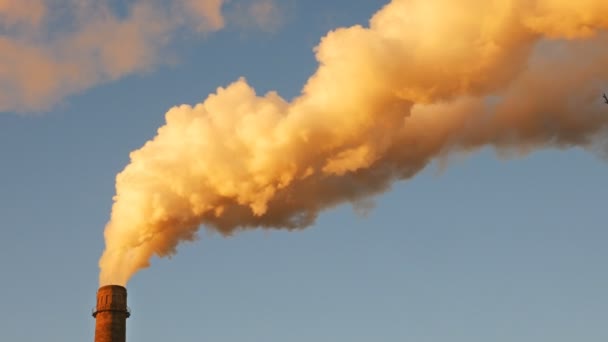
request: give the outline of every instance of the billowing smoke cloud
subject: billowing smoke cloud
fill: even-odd
[[[345,202],[357,202],[387,190],[393,182],[410,178],[436,158],[453,153],[472,151],[485,146],[494,146],[499,152],[524,153],[540,148],[591,147],[608,128],[608,107],[601,103],[601,91],[608,81],[608,2],[601,0],[394,0],[373,16],[368,27],[356,26],[338,29],[327,34],[315,50],[319,65],[297,98],[288,102],[273,91],[260,96],[241,78],[193,107],[185,105],[170,109],[156,137],[131,154],[131,162],[117,177],[115,202],[105,232],[106,248],[100,261],[100,283],[125,284],[135,272],[148,266],[152,256],[163,257],[173,255],[180,241],[193,240],[200,225],[227,235],[251,228],[298,229],[312,225],[320,211]]]
[[[178,29],[190,29],[196,32],[205,33],[221,29],[226,25],[222,10],[225,0],[178,0],[169,2],[157,0],[139,0],[128,2],[128,7],[122,11],[109,5],[108,0],[95,1],[67,0],[48,1],[44,0],[0,0],[0,112],[13,111],[38,111],[47,109],[66,96],[76,93],[102,82],[114,80],[128,74],[143,72],[174,57],[163,54]],[[278,17],[278,9],[272,0],[241,0],[234,3],[239,6],[267,6],[276,9],[270,13]],[[264,21],[255,21],[264,26]]]

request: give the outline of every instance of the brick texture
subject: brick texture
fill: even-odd
[[[97,303],[94,315],[96,320],[95,335],[95,342],[126,342],[126,319],[129,315],[127,304],[127,293],[124,287],[116,285],[109,285],[99,288],[97,295]]]

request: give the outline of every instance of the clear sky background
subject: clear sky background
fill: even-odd
[[[199,242],[183,244],[171,260],[154,259],[152,267],[137,274],[129,283],[129,304],[133,313],[127,324],[128,341],[291,341],[530,342],[608,341],[608,297],[606,203],[608,163],[597,155],[581,149],[538,151],[519,158],[501,159],[490,149],[466,156],[457,156],[444,168],[434,164],[409,181],[396,184],[389,192],[375,198],[375,208],[365,215],[357,214],[348,204],[325,212],[313,227],[297,232],[255,230],[227,238],[202,230]],[[98,259],[103,249],[103,228],[109,218],[116,174],[129,162],[128,154],[156,134],[168,108],[181,103],[196,104],[217,88],[244,76],[261,93],[275,88],[286,98],[293,98],[316,66],[312,49],[330,28],[366,22],[384,1],[294,1],[280,2],[280,24],[268,30],[228,24],[223,30],[176,41],[172,47],[176,63],[129,75],[65,98],[45,111],[33,113],[6,112],[0,115],[0,341],[93,341],[94,323],[91,313],[98,285]]]

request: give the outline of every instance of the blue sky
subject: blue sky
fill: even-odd
[[[580,147],[563,150],[540,150],[522,157],[501,159],[490,149],[452,158],[446,169],[434,163],[411,180],[395,184],[391,190],[375,198],[375,208],[362,216],[346,204],[324,212],[313,226],[298,232],[253,230],[227,238],[202,230],[198,242],[183,244],[172,259],[153,259],[152,267],[139,273],[128,283],[129,301],[133,314],[128,321],[128,341],[378,341],[439,341],[598,342],[607,340],[608,295],[606,211],[607,163],[596,154]],[[129,162],[129,152],[142,146],[164,122],[164,113],[173,105],[199,103],[210,93],[243,75],[261,93],[273,89],[292,99],[317,67],[312,50],[328,29],[365,23],[385,2],[295,1],[280,3],[280,25],[269,30],[228,25],[220,31],[189,36],[171,45],[177,63],[128,74],[114,81],[103,82],[64,97],[47,109],[30,113],[7,111],[0,115],[0,262],[1,286],[0,339],[9,341],[64,340],[93,340],[94,321],[90,314],[98,284],[98,260],[103,248],[103,229],[109,218],[116,174]]]

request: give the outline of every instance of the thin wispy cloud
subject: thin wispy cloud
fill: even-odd
[[[0,112],[27,112],[48,110],[66,97],[102,83],[118,79],[128,74],[144,72],[168,61],[167,51],[177,31],[186,29],[202,36],[226,27],[225,11],[227,6],[239,6],[239,1],[227,5],[226,0],[181,0],[168,3],[160,1],[135,1],[122,13],[104,1],[85,1],[63,0],[50,3],[40,0],[26,0],[22,1],[0,0]],[[275,27],[275,23],[268,19],[268,11],[272,11],[272,15],[278,15],[272,2],[268,0],[252,1],[247,5],[262,9],[248,12],[249,17],[258,15],[262,18],[252,18],[258,28]]]

